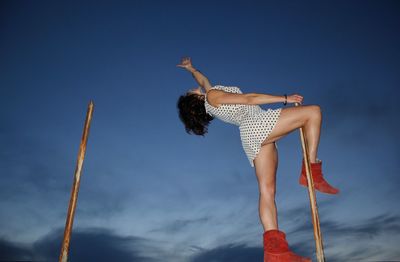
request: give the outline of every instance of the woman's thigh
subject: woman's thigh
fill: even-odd
[[[254,161],[256,174],[259,186],[260,193],[266,193],[269,191],[275,192],[275,185],[276,173],[278,161],[278,155],[277,150],[274,143],[263,145]]]
[[[275,126],[272,131],[268,137],[262,144],[266,144],[274,142],[298,128],[302,127],[307,121],[313,113],[320,110],[319,106],[313,105],[306,105],[308,106],[303,106],[283,108],[281,112],[280,116]]]

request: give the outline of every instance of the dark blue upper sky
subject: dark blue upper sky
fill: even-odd
[[[58,257],[78,148],[88,101],[93,99],[95,108],[84,167],[71,247],[71,260],[76,261],[230,261],[261,261],[262,228],[258,220],[257,206],[258,196],[257,181],[242,149],[237,127],[214,120],[205,138],[187,135],[177,115],[176,104],[178,96],[197,85],[189,74],[175,66],[182,56],[191,56],[196,67],[209,77],[212,84],[239,86],[245,92],[261,92],[270,94],[299,93],[305,97],[305,104],[319,104],[324,115],[319,156],[323,161],[325,175],[342,193],[336,197],[317,194],[326,254],[329,261],[362,260],[399,260],[400,211],[398,205],[400,180],[398,103],[400,80],[400,4],[396,1],[59,1],[0,1],[0,260],[38,260],[53,261]],[[298,131],[278,141],[279,157],[277,200],[280,228],[286,232],[291,246],[304,255],[312,256],[315,252],[307,192],[297,184],[302,158]],[[263,107],[282,107],[278,104]]]

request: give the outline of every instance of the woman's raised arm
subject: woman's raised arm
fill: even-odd
[[[197,82],[205,91],[206,92],[210,90],[211,89],[211,85],[207,77],[205,76],[192,65],[190,57],[185,57],[181,59],[181,63],[177,65],[177,66],[185,69],[191,73]]]

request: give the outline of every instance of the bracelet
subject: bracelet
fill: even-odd
[[[283,103],[283,105],[285,105],[286,107],[287,103],[287,94],[284,94],[285,100]]]

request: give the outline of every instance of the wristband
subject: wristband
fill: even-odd
[[[287,104],[287,94],[284,94],[285,100],[283,103],[286,107]]]

